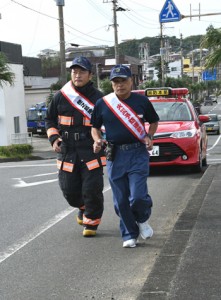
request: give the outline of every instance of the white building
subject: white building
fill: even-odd
[[[3,83],[3,87],[0,87],[0,146],[5,146],[9,145],[13,143],[17,143],[17,140],[25,139],[27,139],[27,130],[25,108],[25,98],[23,78],[23,65],[17,64],[9,64],[10,69],[15,75],[15,82],[12,86]],[[26,144],[27,140],[25,140]]]

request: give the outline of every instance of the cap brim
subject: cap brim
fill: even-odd
[[[110,81],[111,80],[112,80],[116,78],[126,78],[124,79],[129,78],[130,78],[130,76],[124,75],[118,75],[111,77]]]
[[[91,71],[84,66],[80,64],[74,64],[70,66],[70,70],[71,69],[75,66],[81,67],[82,68],[88,71]]]

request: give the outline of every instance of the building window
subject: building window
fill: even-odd
[[[18,117],[14,117],[14,133],[20,133],[20,126],[19,117],[17,116]]]
[[[171,67],[171,71],[175,72],[176,70],[177,72],[177,67]]]

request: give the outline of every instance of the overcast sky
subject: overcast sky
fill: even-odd
[[[0,0],[0,40],[22,45],[22,55],[35,57],[41,50],[51,48],[49,49],[59,50],[59,33],[58,10],[55,0]],[[113,16],[112,4],[111,0],[65,0],[65,5],[63,9],[65,28],[65,42],[67,47],[72,43],[78,44],[82,46],[114,45]],[[165,4],[165,0],[118,0],[118,6],[127,10],[123,12],[117,12],[118,33],[118,39],[119,43],[128,39],[139,39],[147,36],[151,37],[160,35],[160,29],[159,16]],[[205,34],[208,26],[212,24],[216,29],[221,27],[221,0],[194,0],[190,1],[184,0],[173,0],[174,3],[181,14],[189,17],[191,9],[192,16],[199,14],[199,2],[200,6],[201,14],[220,13],[220,15],[206,16],[201,18],[197,17],[192,18],[192,21],[187,17],[177,22],[169,22],[163,24],[164,28],[163,33],[164,35],[180,37],[181,33],[184,38],[191,35]]]

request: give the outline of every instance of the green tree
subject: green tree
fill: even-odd
[[[14,81],[15,75],[14,73],[10,71],[10,67],[9,67],[7,59],[5,55],[1,52],[0,53],[0,85],[2,88],[4,82],[5,83],[10,83],[8,84],[13,85]]]
[[[201,46],[209,49],[210,51],[206,58],[205,65],[206,69],[214,69],[220,62],[221,64],[221,28],[216,29],[212,26],[209,26],[206,34],[202,39]]]
[[[56,56],[51,57],[39,56],[41,60],[42,74],[43,77],[48,77],[48,75],[52,72],[60,73],[60,57],[58,53]]]
[[[113,92],[111,81],[110,82],[109,78],[107,78],[103,80],[100,82],[100,87],[102,92],[106,95],[112,92]]]

